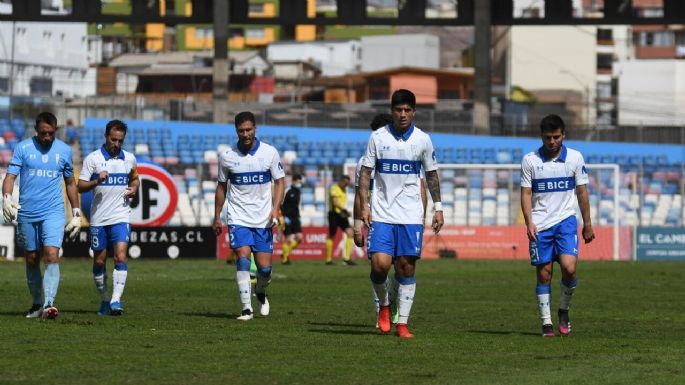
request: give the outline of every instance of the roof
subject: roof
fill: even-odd
[[[213,58],[213,51],[179,51],[177,52],[149,53],[129,53],[120,55],[110,61],[109,66],[114,68],[121,67],[130,67],[151,66],[161,64],[192,64],[196,58]],[[243,63],[259,55],[258,51],[231,51],[228,58],[233,60],[237,63]]]
[[[145,76],[163,76],[180,75],[193,76],[202,75],[213,76],[213,67],[199,67],[177,66],[162,66],[160,67],[150,67],[143,70],[138,75]]]
[[[353,86],[360,86],[366,84],[366,79],[372,77],[388,76],[400,73],[405,73],[420,74],[434,76],[462,76],[471,78],[474,74],[474,68],[437,69],[406,66],[401,66],[377,71],[365,72],[360,72],[341,76],[329,77],[323,77],[315,79],[302,81],[304,85],[333,86],[342,86],[346,87]]]

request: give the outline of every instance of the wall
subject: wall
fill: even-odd
[[[438,69],[440,57],[439,53],[440,47],[438,36],[423,34],[403,34],[401,35],[371,36],[365,36],[361,38],[362,52],[362,61],[361,70],[364,72],[376,71],[403,66],[411,66]]]
[[[584,93],[587,86],[591,91],[595,89],[596,65],[596,27],[568,26],[555,27],[549,26],[515,26],[510,29],[511,36],[510,59],[511,86],[520,86],[527,90],[555,90],[559,89],[574,90]]]
[[[357,41],[345,41],[341,42],[312,42],[308,43],[294,42],[279,42],[271,44],[267,47],[267,57],[269,61],[307,61],[311,60],[319,65],[321,68],[323,76],[338,76],[357,71],[360,66],[359,51],[362,45]]]
[[[680,126],[685,125],[685,68],[685,62],[678,60],[633,60],[620,63],[617,69],[619,74],[619,125],[661,125]]]

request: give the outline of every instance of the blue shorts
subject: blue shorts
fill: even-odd
[[[64,229],[65,221],[63,217],[58,218],[51,218],[40,221],[27,223],[18,223],[18,230],[21,234],[17,238],[24,241],[18,245],[26,251],[36,251],[42,247],[51,246],[61,248],[64,235]]]
[[[100,251],[106,249],[112,249],[116,243],[129,243],[130,228],[130,224],[121,222],[116,224],[101,226],[90,226],[90,246],[93,251]]]
[[[533,241],[529,243],[531,264],[535,266],[540,265],[544,265],[552,262],[558,260],[558,256],[563,254],[567,255],[578,256],[578,228],[577,221],[575,216],[570,216],[557,224],[537,234],[537,242]]]
[[[229,225],[229,230],[228,234],[229,238],[229,244],[232,249],[235,249],[246,246],[250,246],[252,252],[256,252],[273,253],[273,233],[271,228],[253,228],[236,225]]]
[[[422,246],[423,234],[423,225],[419,224],[390,224],[379,222],[372,222],[368,234],[368,255],[371,259],[371,255],[378,252],[388,254],[394,258],[402,256],[410,256],[420,258]]]

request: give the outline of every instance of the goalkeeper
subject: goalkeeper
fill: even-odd
[[[17,220],[18,245],[25,250],[27,284],[33,300],[32,306],[26,313],[26,318],[39,318],[54,319],[59,314],[54,302],[60,281],[59,254],[63,239],[65,219],[65,212],[62,179],[66,184],[66,194],[72,208],[73,217],[65,228],[68,236],[75,238],[81,229],[81,214],[78,205],[78,196],[72,161],[72,150],[67,144],[55,137],[57,129],[57,119],[52,113],[42,112],[37,116],[35,124],[35,136],[22,141],[15,146],[12,158],[2,187],[3,197],[3,215],[6,223]],[[15,202],[12,196],[15,181],[19,174],[19,203]],[[39,253],[45,262],[45,275],[41,276]]]

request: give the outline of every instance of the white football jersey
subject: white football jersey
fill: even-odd
[[[238,148],[237,144],[219,154],[219,162],[218,183],[227,183],[227,224],[232,225],[239,225],[254,228],[269,228],[268,218],[272,208],[272,180],[278,180],[285,176],[278,152],[274,147],[256,139],[256,143],[253,149],[244,153]]]
[[[136,168],[136,159],[133,154],[122,149],[118,155],[112,158],[103,145],[99,150],[93,151],[84,158],[82,168],[79,176],[79,180],[88,181],[98,179],[99,173],[103,170],[108,171],[108,178],[93,189],[93,197],[90,212],[90,224],[94,226],[104,226],[119,223],[130,223],[130,199],[123,197],[128,186],[130,175]]]
[[[363,166],[374,168],[374,186],[371,199],[372,215],[373,221],[394,224],[422,224],[424,211],[421,199],[421,191],[420,179],[422,168],[426,172],[437,170],[437,163],[432,143],[429,136],[413,124],[403,135],[396,134],[390,124],[373,132],[368,142],[367,149],[362,161]]]
[[[575,190],[576,186],[588,184],[588,176],[583,157],[581,153],[575,150],[563,146],[558,158],[553,160],[546,157],[542,147],[536,151],[526,154],[522,160],[521,171],[521,187],[532,188],[532,219],[538,230],[542,231],[551,227],[576,213],[577,201]]]

